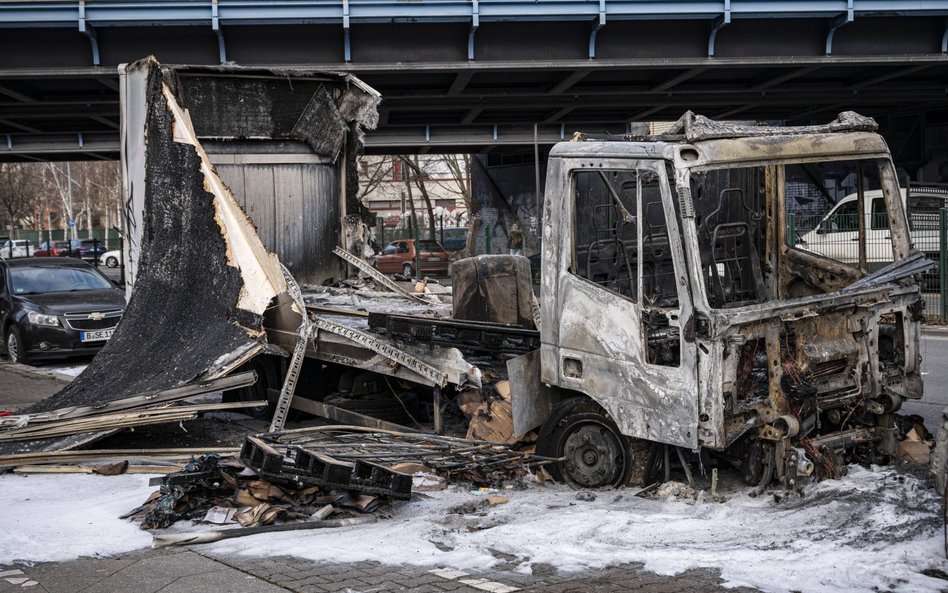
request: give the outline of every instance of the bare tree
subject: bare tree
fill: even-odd
[[[94,219],[98,219],[98,225],[106,229],[112,228],[113,222],[113,212],[120,201],[120,172],[117,162],[90,162],[82,164],[81,173],[81,183],[83,187],[83,200],[88,204],[87,215],[87,228],[91,233]]]
[[[445,179],[439,178],[432,180],[449,193],[458,196],[462,201],[468,214],[473,211],[473,199],[471,181],[471,166],[469,154],[445,154],[436,156],[437,162],[449,172],[450,176]]]
[[[410,208],[411,224],[413,228],[417,228],[418,220],[416,212],[412,187],[411,175],[405,175],[403,177],[407,192],[409,206]],[[400,157],[404,161],[408,159],[405,157]]]
[[[73,195],[73,191],[76,184],[72,177],[70,163],[61,164],[45,162],[46,174],[46,179],[51,189],[59,200],[59,205],[63,214],[68,222],[75,220],[75,209]],[[73,239],[77,238],[76,226],[71,226],[68,231],[69,237]]]
[[[120,200],[120,178],[117,163],[88,162],[70,163],[44,163],[44,176],[47,189],[56,199],[58,208],[66,221],[76,221],[75,225],[69,228],[69,238],[78,239],[78,232],[83,226],[87,236],[91,236],[92,231],[95,226],[111,227],[112,213]]]
[[[382,183],[386,181],[395,181],[395,176],[394,171],[396,163],[399,157],[388,155],[362,155],[359,160],[358,165],[360,172],[360,185],[358,197],[360,201],[377,190]]]
[[[34,216],[33,205],[35,199],[42,184],[42,178],[37,173],[36,167],[26,163],[0,163],[0,212],[4,228],[19,226],[24,221],[32,221]]]
[[[478,226],[472,216],[474,209],[471,176],[471,154],[464,154],[450,154],[438,155],[439,163],[450,172],[449,178],[434,180],[446,191],[459,197],[463,202],[469,221],[466,241],[462,256],[467,257],[474,255],[475,243],[474,238]]]
[[[429,174],[421,167],[417,154],[413,156],[402,156],[402,160],[408,170],[406,172],[406,179],[410,178],[421,194],[425,203],[428,216],[429,240],[435,240],[435,224],[433,207],[426,183]],[[411,196],[411,191],[408,195]]]

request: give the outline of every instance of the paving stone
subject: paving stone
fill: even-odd
[[[362,581],[370,585],[380,585],[393,582],[392,581],[393,576],[390,574],[364,574],[357,577]]]
[[[346,579],[333,582],[328,582],[320,586],[324,588],[328,591],[344,591],[348,590],[357,591],[364,591],[370,589],[375,589],[376,586],[370,585],[356,579]]]
[[[87,559],[64,563],[42,564],[33,567],[3,566],[0,570],[23,570],[23,576],[40,583],[33,590],[55,593],[72,593],[81,589],[88,593],[122,591],[177,593],[207,591],[227,591],[231,593],[272,593],[292,591],[303,593],[334,593],[347,591],[370,593],[485,593],[507,591],[513,586],[526,593],[724,593],[760,593],[750,589],[724,589],[718,572],[710,569],[690,570],[675,576],[663,576],[644,570],[641,564],[631,564],[580,573],[560,573],[550,565],[535,566],[536,574],[526,574],[492,568],[482,571],[464,569],[466,575],[448,579],[430,572],[432,567],[394,566],[371,562],[327,565],[292,557],[262,557],[206,555],[189,549],[161,550],[142,551],[113,558]],[[0,593],[21,589],[0,579]],[[445,569],[444,576],[454,576],[452,567],[438,567]]]
[[[453,592],[457,592],[469,590],[472,591],[476,591],[476,590],[456,580],[444,580],[438,583],[433,583],[433,586],[442,591]]]

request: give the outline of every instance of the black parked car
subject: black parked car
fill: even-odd
[[[97,260],[108,250],[103,242],[90,239],[77,239],[71,241],[71,251],[59,255],[68,255],[79,258],[83,260],[92,261]]]
[[[441,233],[442,245],[446,251],[451,252],[459,251],[465,248],[467,243],[467,239],[468,227],[452,227],[444,228]]]
[[[20,258],[14,260],[0,261],[0,326],[3,332],[3,347],[11,361],[20,362],[92,354],[98,352],[112,334],[125,310],[125,294],[97,270],[84,261],[68,258]]]

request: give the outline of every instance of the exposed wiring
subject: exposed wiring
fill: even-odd
[[[399,403],[409,418],[416,426],[416,427],[424,429],[426,427],[419,422],[409,411],[405,405],[403,401],[396,392],[389,381],[388,377],[385,378],[386,383],[390,390],[392,394]]]

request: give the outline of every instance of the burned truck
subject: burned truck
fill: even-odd
[[[373,128],[378,95],[355,78],[325,73],[261,72],[230,67],[161,69],[152,59],[129,67],[123,101],[123,161],[127,190],[127,223],[137,225],[140,255],[130,312],[103,353],[72,389],[89,388],[131,356],[145,369],[123,394],[220,376],[255,363],[260,378],[249,399],[271,392],[279,428],[290,408],[344,422],[367,420],[326,396],[382,393],[404,408],[405,385],[431,408],[435,431],[443,431],[445,410],[500,379],[510,381],[505,400],[510,427],[501,434],[467,436],[532,443],[555,477],[578,487],[621,486],[650,466],[707,461],[709,452],[739,467],[748,483],[793,485],[802,474],[829,473],[848,461],[883,462],[895,454],[900,434],[896,413],[904,400],[921,398],[919,338],[922,304],[916,278],[931,263],[912,249],[896,173],[887,147],[871,119],[847,112],[823,126],[769,127],[726,124],[688,113],[663,136],[593,138],[581,134],[551,149],[543,207],[540,291],[535,296],[526,257],[488,255],[453,263],[453,309],[397,285],[360,258],[368,232],[354,197],[352,169],[363,131]],[[821,191],[827,176],[846,180],[859,196],[852,256],[841,262],[805,248],[792,221],[803,190]],[[307,300],[293,281],[350,282],[359,270],[404,303]],[[881,193],[894,263],[870,272],[867,264],[865,192]],[[198,221],[204,234],[188,234],[188,240],[214,256],[220,279],[209,277],[186,251],[154,252],[188,229],[177,220]],[[264,241],[256,234],[272,205],[298,236],[314,238],[313,249],[288,249],[275,223]],[[335,183],[290,184],[284,151],[298,161],[325,168]],[[146,351],[137,346],[155,318],[167,320]],[[173,372],[154,370],[155,352],[167,352]],[[270,250],[319,262],[310,273],[305,260],[279,262]],[[169,291],[177,272],[190,280],[188,292]],[[302,219],[287,209],[289,194],[302,206]],[[242,194],[265,185],[268,191],[251,200]],[[217,168],[240,162],[250,166],[221,173]]]
[[[476,264],[454,263],[454,319],[369,312],[360,339],[370,336],[434,362],[451,346],[481,370],[509,379],[514,437],[535,433],[537,454],[560,461],[547,467],[553,476],[580,488],[620,485],[671,462],[686,470],[692,460],[713,454],[738,466],[745,481],[763,486],[777,480],[789,486],[814,471],[829,476],[850,461],[881,463],[896,454],[900,436],[895,414],[904,400],[921,398],[919,339],[922,303],[915,276],[931,264],[911,248],[893,162],[871,119],[847,112],[828,125],[800,127],[740,126],[716,122],[688,113],[664,136],[596,139],[579,134],[550,153],[543,213],[539,318],[532,319],[524,282],[491,301],[491,279],[527,276],[525,260],[518,265],[514,256],[478,256]],[[853,257],[844,263],[807,250],[793,237],[794,196],[831,176],[855,183],[858,193],[881,191],[895,263],[869,273],[865,240],[852,243]],[[312,356],[386,374],[400,364],[368,366],[334,355],[345,347],[317,338]],[[860,211],[857,236],[865,238],[871,217]],[[453,391],[465,393],[464,374],[453,374]],[[488,314],[471,317],[471,299]],[[339,314],[312,309],[314,320]],[[434,381],[436,403],[441,392]]]
[[[895,454],[899,437],[893,416],[904,399],[921,398],[919,337],[922,303],[913,275],[928,264],[911,246],[893,161],[872,120],[847,112],[827,126],[763,127],[730,125],[686,114],[668,136],[608,141],[582,140],[556,145],[551,153],[544,204],[541,347],[532,362],[537,381],[512,388],[514,417],[519,432],[540,425],[538,451],[563,459],[557,473],[582,487],[622,483],[631,463],[625,438],[719,452],[741,464],[745,480],[766,485],[776,478],[789,484],[815,467],[835,466],[838,453],[855,460],[880,463]],[[855,245],[858,265],[845,264],[801,249],[788,236],[790,180],[814,179],[823,167],[855,175],[859,192],[882,189],[896,263],[868,275],[865,240]],[[869,217],[860,212],[857,232],[864,238]]]

